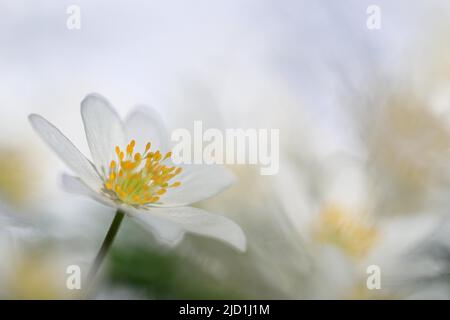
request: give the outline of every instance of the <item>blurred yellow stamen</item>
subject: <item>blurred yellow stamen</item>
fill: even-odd
[[[134,153],[134,149],[136,145],[135,140],[131,140],[126,147],[125,154],[118,145],[115,148],[117,159],[110,162],[108,178],[104,183],[105,189],[124,203],[131,205],[143,205],[159,201],[160,197],[168,192],[168,188],[178,187],[181,183],[179,181],[169,184],[170,180],[181,173],[182,169],[174,166],[169,167],[162,163],[171,157],[172,153],[168,152],[163,158],[160,151],[150,152],[151,144],[147,143],[142,154],[138,152]]]
[[[346,252],[351,256],[355,258],[363,258],[369,253],[378,237],[378,233],[375,227],[366,224],[360,219],[358,217],[348,213],[340,207],[335,205],[329,205],[324,208],[320,215],[315,231],[315,238],[321,242],[332,244],[340,248]]]

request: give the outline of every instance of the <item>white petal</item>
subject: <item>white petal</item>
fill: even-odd
[[[139,213],[142,212],[136,209],[128,208],[126,211],[130,213],[131,211],[131,217],[138,221],[140,225],[152,233],[158,241],[171,247],[173,247],[179,244],[183,238],[185,231],[181,228],[174,224],[154,216],[145,211],[143,215]]]
[[[246,239],[241,227],[231,220],[223,216],[211,213],[197,208],[189,207],[177,207],[175,208],[153,208],[146,210],[131,209],[133,214],[140,219],[150,224],[157,220],[170,223],[182,230],[217,239],[229,244],[242,251],[246,250]],[[154,229],[159,228],[155,224]]]
[[[120,118],[109,102],[105,98],[98,94],[90,94],[85,97],[81,103],[81,114],[83,119],[87,140],[93,160],[97,167],[99,172],[105,175],[110,162],[116,158],[115,152],[115,148],[118,144],[123,149],[126,143],[123,128]]]
[[[77,175],[91,188],[95,190],[100,190],[102,185],[101,179],[92,163],[74,146],[70,140],[66,137],[53,125],[41,116],[32,113],[29,117],[31,125],[40,136]]]
[[[107,206],[113,207],[117,207],[115,203],[110,199],[102,194],[95,191],[91,189],[80,179],[76,177],[64,174],[62,176],[62,185],[64,190],[68,192],[89,197]]]
[[[181,181],[181,186],[174,188],[169,188],[168,192],[161,198],[161,201],[164,205],[173,206],[187,205],[193,203],[209,198],[223,191],[234,183],[235,178],[230,171],[222,167],[214,165],[192,165],[188,166],[183,166],[183,171],[177,176],[173,178],[173,181]]]
[[[146,143],[150,142],[152,146],[150,150],[159,150],[163,153],[169,151],[169,138],[167,130],[159,114],[152,108],[140,106],[128,115],[125,121],[125,130],[128,140],[134,139],[136,142],[136,150],[140,152],[145,148]]]

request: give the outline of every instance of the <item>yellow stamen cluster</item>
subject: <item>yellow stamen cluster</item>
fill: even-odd
[[[327,205],[321,213],[315,231],[315,238],[323,243],[328,243],[337,246],[354,258],[362,258],[367,255],[372,248],[378,237],[378,233],[376,228],[367,224],[362,220],[342,208],[342,207],[334,205]]]
[[[169,181],[181,172],[181,168],[173,166],[169,167],[162,163],[172,156],[170,151],[163,157],[159,150],[155,152],[150,152],[151,144],[148,142],[142,154],[138,152],[134,153],[135,140],[132,140],[127,146],[125,152],[116,146],[115,151],[118,161],[112,160],[109,167],[109,175],[104,185],[107,191],[114,195],[121,201],[130,205],[143,205],[158,202],[161,196],[165,194],[169,188],[177,187],[181,184],[179,181],[169,184]]]

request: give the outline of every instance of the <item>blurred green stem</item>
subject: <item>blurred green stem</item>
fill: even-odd
[[[101,265],[115,238],[125,214],[124,212],[118,209],[113,220],[100,249],[96,257],[87,277],[87,286],[91,286],[96,275]]]

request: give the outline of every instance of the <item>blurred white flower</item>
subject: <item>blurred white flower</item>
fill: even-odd
[[[81,111],[87,139],[93,162],[86,158],[56,127],[39,115],[33,114],[28,117],[34,129],[44,140],[78,176],[63,175],[63,186],[69,192],[88,196],[105,205],[121,210],[144,225],[161,241],[170,245],[177,245],[186,231],[215,238],[232,245],[244,252],[246,245],[245,235],[237,224],[227,218],[187,205],[210,197],[222,191],[233,183],[234,178],[231,173],[218,166],[202,166],[196,165],[179,167],[172,165],[168,134],[160,118],[153,110],[141,107],[136,109],[123,121],[105,98],[97,94],[90,94],[81,102]],[[134,148],[142,148],[143,152],[134,153]]]
[[[276,190],[282,185],[302,196],[289,200],[281,191],[275,194],[280,200],[285,215],[291,225],[295,226],[296,232],[292,232],[291,236],[301,243],[311,262],[312,268],[306,271],[308,288],[312,288],[306,297],[313,298],[350,298],[354,299],[395,298],[408,296],[404,289],[414,287],[412,281],[395,281],[399,279],[414,279],[419,273],[424,271],[422,267],[405,266],[405,258],[424,243],[428,236],[433,233],[440,220],[440,216],[430,215],[425,212],[413,212],[407,217],[398,217],[383,213],[372,190],[372,183],[363,159],[332,156],[322,163],[322,176],[314,178],[322,182],[310,197],[306,191],[312,183],[308,177],[302,175],[302,170],[295,170],[295,163],[286,162],[275,182]],[[367,269],[370,265],[380,266],[382,275],[382,286],[380,290],[370,290],[366,287]]]

